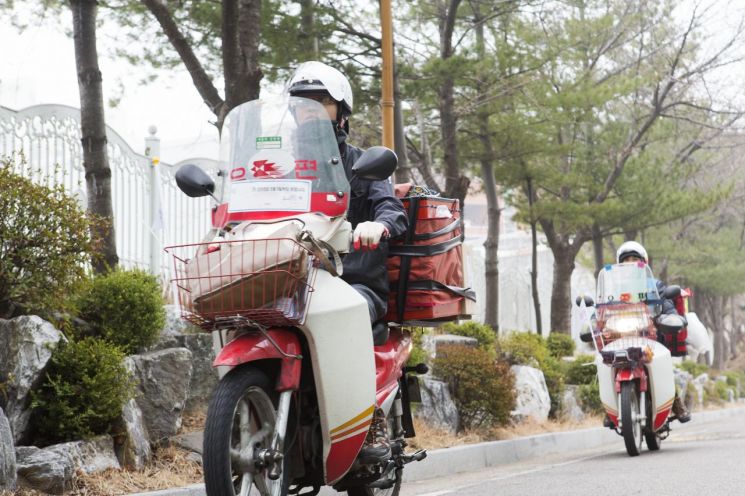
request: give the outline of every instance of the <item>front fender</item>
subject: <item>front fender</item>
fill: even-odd
[[[252,333],[241,335],[223,347],[213,362],[213,367],[224,366],[233,367],[253,361],[268,359],[281,359],[281,368],[276,388],[278,391],[297,390],[300,382],[301,362],[302,358],[300,354],[301,350],[300,342],[296,334],[285,329],[275,328],[266,331],[269,337],[276,343],[277,347],[261,333]],[[279,350],[291,356],[285,356]]]
[[[621,384],[628,381],[639,380],[639,390],[643,392],[647,391],[647,375],[643,367],[639,366],[640,367],[618,369],[615,379],[615,389],[616,393],[621,393]]]

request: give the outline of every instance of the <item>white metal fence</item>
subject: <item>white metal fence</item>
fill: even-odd
[[[155,136],[156,128],[151,128],[149,137],[145,139],[145,154],[136,153],[112,128],[107,126],[107,149],[112,175],[112,198],[115,223],[117,251],[122,266],[146,268],[156,274],[164,276],[170,272],[170,261],[163,254],[163,247],[167,245],[198,242],[210,228],[210,206],[208,198],[187,198],[176,186],[174,173],[182,163],[193,163],[214,174],[217,168],[216,160],[201,158],[188,159],[173,165],[159,162],[159,139]],[[87,204],[80,131],[80,110],[75,108],[61,105],[38,105],[16,111],[0,106],[0,157],[16,156],[16,169],[21,170],[20,153],[35,172],[33,180],[63,184],[70,193],[78,198],[83,209]]]

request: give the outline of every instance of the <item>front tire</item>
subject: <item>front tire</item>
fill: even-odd
[[[248,496],[268,492],[274,496],[285,496],[288,490],[287,471],[284,460],[280,461],[282,471],[278,480],[271,480],[268,476],[269,469],[257,464],[256,454],[260,450],[269,448],[274,430],[277,415],[272,382],[264,372],[250,365],[244,365],[230,371],[218,384],[209,405],[204,431],[203,464],[206,493],[210,496]]]
[[[629,456],[637,456],[641,453],[642,437],[642,431],[640,423],[640,412],[639,397],[637,392],[636,383],[630,382],[623,382],[621,388],[621,410],[622,432],[627,452]]]

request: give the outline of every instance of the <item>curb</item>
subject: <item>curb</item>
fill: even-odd
[[[592,449],[616,443],[621,450],[624,446],[616,433],[606,428],[599,427],[588,429],[550,433],[507,440],[480,443],[433,450],[428,452],[425,462],[409,464],[404,471],[403,482],[412,482],[448,476],[464,472],[478,471],[489,467],[517,462],[552,454]],[[694,412],[692,423],[676,427],[681,430],[699,423],[708,422],[732,416],[745,414],[745,406],[724,409]],[[205,496],[204,484],[195,484],[185,487],[139,493],[134,493],[129,496]],[[318,494],[326,494],[325,488]],[[339,494],[332,490],[327,494]]]

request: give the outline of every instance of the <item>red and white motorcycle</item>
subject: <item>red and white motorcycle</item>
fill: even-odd
[[[662,440],[669,436],[672,406],[675,396],[675,386],[671,351],[657,340],[657,332],[676,333],[684,327],[685,321],[677,315],[660,315],[662,297],[671,299],[680,295],[680,287],[669,286],[663,296],[658,293],[656,282],[648,265],[641,262],[605,266],[597,276],[597,304],[586,296],[583,303],[578,297],[577,305],[595,306],[595,313],[588,325],[590,329],[581,335],[582,341],[592,341],[597,351],[596,362],[601,402],[614,428],[624,439],[629,456],[639,456],[644,439],[650,451],[659,450]]]
[[[350,251],[351,228],[345,217],[351,195],[335,137],[324,107],[309,99],[286,97],[276,100],[256,100],[237,107],[228,114],[222,132],[220,185],[195,166],[182,166],[177,175],[178,186],[189,196],[212,195],[219,203],[213,208],[213,230],[203,243],[167,248],[174,258],[176,275],[174,282],[184,317],[213,334],[217,347],[216,367],[227,368],[212,396],[205,425],[203,463],[207,495],[259,495],[315,494],[327,484],[352,496],[399,493],[404,464],[425,458],[425,451],[405,454],[406,438],[414,436],[409,400],[407,373],[426,373],[426,366],[405,368],[412,344],[408,331],[380,326],[372,330],[367,304],[360,294],[340,278],[340,254]],[[377,404],[387,415],[392,456],[384,462],[365,466],[356,459],[367,435]],[[353,168],[357,177],[380,180],[388,178],[396,166],[396,154],[380,146],[366,151]]]

